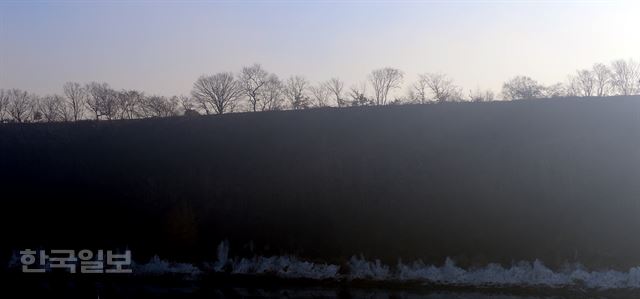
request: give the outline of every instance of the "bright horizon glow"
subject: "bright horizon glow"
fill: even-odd
[[[218,2],[196,1],[5,1],[0,3],[0,88],[18,88],[39,94],[61,93],[63,84],[68,81],[84,83],[92,81],[106,82],[116,89],[138,89],[148,94],[169,95],[189,94],[194,81],[201,75],[225,71],[237,72],[244,66],[257,63],[284,79],[291,75],[302,75],[314,83],[338,76],[346,82],[346,87],[365,81],[372,69],[388,66],[401,69],[405,74],[404,87],[395,93],[401,96],[421,72],[442,72],[448,74],[467,93],[470,89],[483,88],[499,93],[503,82],[517,75],[527,75],[544,84],[563,82],[578,69],[589,68],[596,62],[609,63],[615,59],[640,59],[640,4],[632,1],[460,1],[312,1],[226,1]]]

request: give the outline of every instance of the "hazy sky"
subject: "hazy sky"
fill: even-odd
[[[422,72],[445,72],[466,90],[478,87],[499,90],[504,80],[523,73],[543,83],[564,82],[568,74],[597,62],[608,62],[617,58],[640,58],[640,4],[630,1],[326,1],[223,1],[0,1],[0,88],[20,88],[41,94],[59,92],[65,81],[106,81],[116,88],[139,89],[152,94],[188,94],[197,76],[222,71],[239,71],[242,66],[258,62],[281,77],[299,73],[314,82],[338,76],[350,85],[364,80],[372,69],[385,66],[397,67],[405,72],[407,84]]]

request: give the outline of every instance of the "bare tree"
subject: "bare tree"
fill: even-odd
[[[425,80],[424,75],[419,75],[418,81],[414,82],[409,90],[409,97],[412,102],[420,104],[427,104],[430,100],[428,96],[429,88],[427,84],[427,80]]]
[[[202,76],[197,79],[192,90],[192,95],[201,105],[208,115],[212,109],[217,114],[222,114],[233,111],[235,109],[238,99],[242,94],[242,90],[239,82],[235,79],[233,74],[229,72],[222,72],[208,76]]]
[[[86,106],[94,115],[96,120],[99,120],[101,116],[103,116],[110,120],[116,116],[117,110],[117,93],[106,83],[91,82],[85,86],[87,94],[85,101]]]
[[[8,91],[7,98],[7,113],[11,116],[14,121],[19,123],[24,122],[29,120],[29,116],[36,112],[34,110],[33,97],[28,94],[28,92],[18,89],[12,89]]]
[[[64,84],[63,89],[67,101],[66,105],[70,108],[72,115],[72,120],[76,121],[82,118],[84,111],[84,107],[86,100],[87,95],[86,91],[79,83],[73,82],[68,82]]]
[[[398,69],[388,67],[384,67],[386,68],[377,69],[371,72],[369,79],[371,83],[374,90],[374,105],[385,105],[387,104],[389,92],[394,89],[399,88],[402,82],[404,76],[403,72]]]
[[[567,94],[567,90],[563,83],[556,83],[542,88],[542,97],[549,98],[558,98],[565,97]]]
[[[177,101],[179,104],[179,106],[182,110],[184,116],[192,117],[195,116],[199,116],[200,114],[196,107],[197,102],[191,97],[183,95],[181,95],[177,97]]]
[[[100,114],[100,103],[102,96],[102,90],[108,88],[108,85],[105,83],[101,84],[96,82],[92,82],[86,85],[85,90],[87,91],[87,95],[85,99],[85,104],[88,110],[92,112],[95,116],[95,120],[99,120]]]
[[[119,107],[117,101],[118,97],[118,93],[114,90],[112,89],[108,89],[106,95],[105,99],[102,103],[101,101],[102,106],[101,109],[103,114],[106,118],[107,120],[111,120],[116,119],[118,115]]]
[[[239,77],[239,83],[243,93],[247,98],[251,109],[255,112],[258,110],[259,103],[261,100],[262,90],[267,83],[269,73],[263,69],[261,65],[256,63],[251,66],[243,67]]]
[[[65,105],[64,98],[59,95],[49,95],[42,97],[38,103],[38,110],[44,121],[51,122],[60,121],[65,120],[66,115],[62,115],[65,111]]]
[[[494,101],[495,99],[495,95],[493,91],[489,90],[484,90],[484,91],[479,88],[478,88],[474,91],[470,91],[469,94],[469,100],[473,102],[485,102]]]
[[[518,76],[504,83],[502,92],[504,100],[514,100],[533,99],[542,97],[544,95],[543,91],[544,87],[534,80],[529,77],[525,76]]]
[[[586,97],[590,97],[594,95],[596,90],[596,78],[593,73],[589,70],[578,70],[575,76],[571,77],[569,83],[569,94],[575,96]]]
[[[183,95],[179,95],[181,96],[178,96],[178,100],[183,111],[194,110],[195,110],[195,104],[193,98],[188,96]]]
[[[212,113],[211,109],[209,109],[209,103],[205,97],[197,97],[193,96],[193,92],[191,95],[192,100],[196,105],[200,111],[204,111],[204,114],[209,115]]]
[[[613,62],[611,66],[612,74],[612,84],[618,94],[623,95],[632,95],[638,93],[638,86],[640,83],[640,65],[632,59],[626,60],[617,60]]]
[[[205,111],[203,112],[207,115],[209,115],[211,114],[211,110],[209,108],[209,103],[206,97],[197,97],[193,96],[193,92],[191,97],[192,101],[196,104],[201,111]]]
[[[300,76],[291,76],[286,82],[284,89],[284,94],[289,102],[291,108],[295,110],[309,108],[309,99],[306,94],[306,90],[308,87],[308,81],[304,77]]]
[[[116,93],[117,101],[117,111],[119,119],[134,119],[142,116],[143,113],[142,108],[143,102],[145,97],[143,93],[135,90],[123,90]]]
[[[69,122],[71,121],[75,121],[74,116],[74,112],[72,107],[65,97],[60,95],[55,95],[60,98],[61,104],[59,107],[59,115],[61,119],[61,121]]]
[[[168,98],[161,96],[151,96],[143,98],[143,109],[145,117],[165,117],[174,116],[178,115],[178,108],[180,104],[180,99],[176,96]]]
[[[312,105],[316,107],[325,107],[330,106],[329,103],[329,98],[331,95],[331,93],[325,84],[321,83],[315,86],[310,86],[309,88],[313,101],[312,100]]]
[[[164,114],[163,116],[165,117],[176,116],[180,115],[181,97],[179,96],[172,96],[168,98],[165,104]]]
[[[361,84],[355,85],[352,86],[349,91],[349,95],[351,99],[351,106],[367,106],[372,104],[372,101],[366,95],[366,84],[362,83]]]
[[[422,84],[426,85],[430,91],[431,95],[433,99],[440,103],[448,101],[456,101],[461,99],[461,93],[460,88],[455,85],[452,80],[447,75],[440,73],[428,73],[419,75],[419,81],[425,81]]]
[[[0,89],[0,123],[4,122],[5,119],[7,114],[7,107],[9,102],[9,98],[8,91],[3,90],[5,89]]]
[[[267,81],[262,90],[262,94],[261,96],[263,100],[260,104],[260,110],[262,111],[279,110],[283,108],[282,105],[283,100],[284,86],[276,74],[272,74],[268,77]]]
[[[43,120],[44,118],[41,111],[40,110],[40,102],[42,101],[41,97],[35,94],[30,94],[29,97],[30,106],[29,111],[31,112],[27,115],[30,117],[30,121],[34,122],[38,122]]]
[[[611,77],[612,75],[610,70],[605,64],[598,63],[593,66],[592,71],[595,83],[595,96],[601,97],[609,95],[611,87]]]
[[[347,102],[342,96],[344,86],[344,82],[339,79],[340,78],[334,77],[336,78],[332,78],[323,84],[325,85],[327,90],[332,94],[338,107],[343,107],[347,106]]]

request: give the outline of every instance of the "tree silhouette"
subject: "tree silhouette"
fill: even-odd
[[[374,105],[386,105],[388,101],[388,96],[390,91],[394,89],[399,88],[402,82],[404,76],[403,72],[398,69],[393,68],[389,67],[378,69],[372,71],[369,77],[369,79],[374,91]]]

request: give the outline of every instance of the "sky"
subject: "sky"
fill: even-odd
[[[243,66],[259,63],[267,70],[285,78],[291,75],[303,75],[314,83],[338,76],[349,86],[365,81],[371,70],[387,66],[401,69],[405,73],[403,93],[419,73],[444,72],[466,91],[478,88],[500,91],[503,82],[517,75],[527,75],[545,84],[564,82],[569,74],[598,62],[608,63],[619,58],[640,60],[640,4],[635,1],[327,1],[24,1],[0,0],[0,88],[20,88],[39,94],[60,93],[65,82],[105,81],[117,89],[139,89],[149,94],[168,95],[188,94],[199,75],[227,71],[238,72]]]

